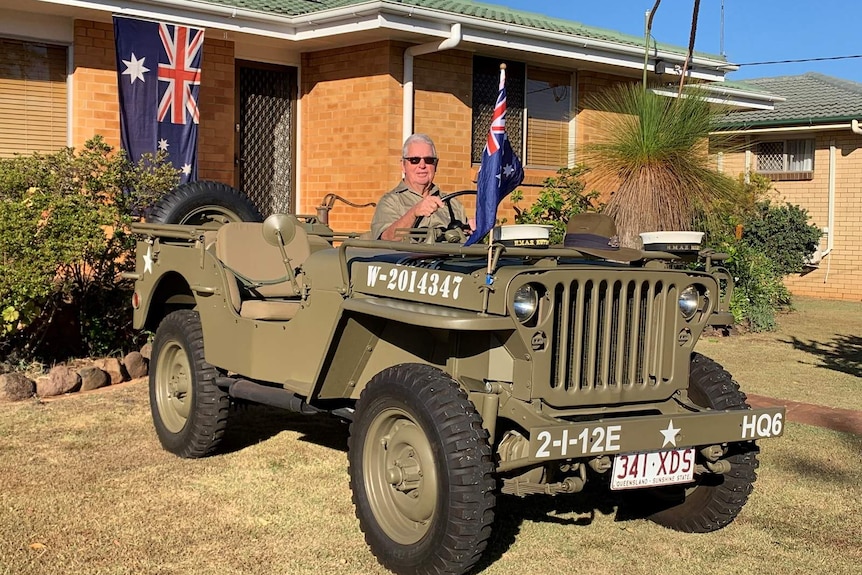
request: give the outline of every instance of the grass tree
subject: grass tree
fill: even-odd
[[[684,97],[672,98],[661,96],[634,82],[614,86],[588,100],[587,106],[602,115],[602,122],[597,122],[596,139],[583,150],[582,160],[591,170],[591,183],[596,189],[612,193],[604,211],[615,219],[622,244],[639,247],[639,233],[647,231],[692,229],[696,219],[709,213],[716,201],[732,199],[740,187],[734,180],[717,172],[712,166],[709,135],[719,112],[696,90],[687,89]],[[712,146],[723,144],[713,139]]]

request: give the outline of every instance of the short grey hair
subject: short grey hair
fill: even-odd
[[[402,158],[407,156],[409,145],[414,142],[421,142],[430,146],[432,150],[432,154],[437,157],[436,147],[432,139],[428,135],[420,133],[414,133],[406,139],[402,147]]]

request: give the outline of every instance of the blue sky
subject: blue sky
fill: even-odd
[[[858,0],[724,0],[724,53],[730,62],[740,64],[755,62],[862,55],[862,3]],[[483,0],[496,4],[552,16],[642,37],[644,30],[644,13],[653,7],[655,0]],[[847,59],[786,64],[741,66],[739,70],[728,74],[729,80],[799,74],[816,72],[862,83],[862,58]],[[653,21],[652,34],[657,41],[688,47],[693,0],[662,0]],[[701,0],[695,50],[715,54],[721,54],[721,0]]]

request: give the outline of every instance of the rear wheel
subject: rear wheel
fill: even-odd
[[[443,372],[430,366],[405,364],[386,369],[371,380],[359,399],[350,432],[349,453],[350,480],[357,517],[372,552],[385,567],[398,574],[462,574],[476,563],[485,547],[490,533],[495,501],[491,455],[487,434],[473,405],[454,380]]]
[[[146,221],[153,223],[180,224],[217,227],[227,222],[259,222],[263,220],[259,211],[249,198],[234,188],[223,183],[210,181],[197,181],[179,185],[159,200],[150,211]]]
[[[758,448],[753,441],[730,443],[725,458],[731,465],[730,471],[723,474],[703,474],[696,485],[680,486],[647,490],[642,493],[647,499],[649,513],[648,518],[658,524],[681,532],[703,533],[715,531],[724,527],[733,521],[747,501],[756,478]],[[720,410],[750,409],[745,397],[732,377],[721,365],[697,352],[691,357],[689,398],[698,405]]]
[[[157,434],[161,443],[166,450],[185,458],[197,458],[209,455],[219,446],[226,427],[229,404],[228,394],[216,386],[214,381],[218,374],[214,367],[205,362],[204,355],[202,330],[198,313],[191,310],[178,310],[166,316],[159,325],[154,338],[149,380],[149,389],[151,412]]]

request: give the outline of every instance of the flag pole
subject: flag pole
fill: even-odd
[[[495,267],[501,251],[502,246],[495,246],[492,240],[488,241],[488,251],[487,266],[485,280],[485,284],[479,287],[483,294],[483,300],[482,313],[486,314],[489,304],[490,292],[495,290],[493,288]],[[501,62],[499,66],[501,73],[500,83],[504,85],[505,79],[505,71],[507,66],[505,62]],[[501,248],[500,250],[495,248]]]

